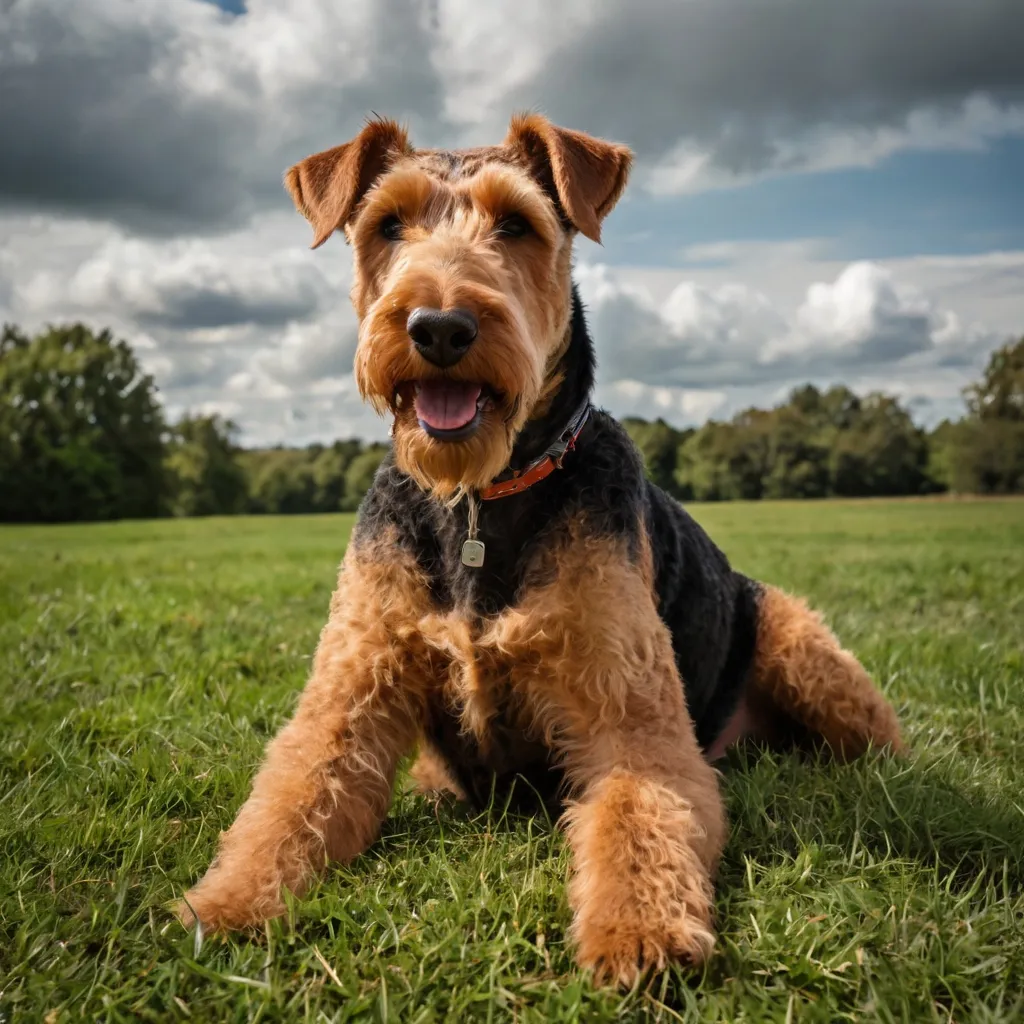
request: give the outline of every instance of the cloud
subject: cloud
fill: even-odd
[[[213,238],[192,236],[166,240],[130,238],[118,229],[91,222],[0,217],[0,237],[10,241],[0,252],[0,300],[2,313],[31,332],[47,323],[81,319],[97,328],[108,327],[131,343],[147,372],[153,374],[171,419],[186,411],[230,407],[247,443],[313,440],[354,433],[382,439],[387,426],[363,408],[351,379],[356,324],[349,300],[350,259],[342,246],[332,253],[310,253],[306,228],[298,217],[261,216],[246,230]]]
[[[809,173],[876,166],[900,151],[937,152],[981,151],[1000,138],[1024,135],[1024,104],[998,104],[985,94],[975,93],[957,105],[911,109],[897,122],[876,124],[822,122],[780,131],[777,137],[763,148],[760,159],[735,163],[725,159],[714,143],[686,137],[647,172],[643,181],[654,195],[673,195],[748,184],[758,178],[779,176],[789,173]]]
[[[701,424],[727,404],[728,396],[724,390],[708,390],[650,385],[629,378],[598,385],[595,397],[598,404],[615,410],[615,415],[622,417],[632,416],[650,420],[659,417],[675,424]]]
[[[331,287],[308,253],[296,249],[256,256],[239,253],[223,258],[201,239],[187,239],[163,244],[118,237],[109,241],[78,267],[69,278],[52,270],[41,271],[22,288],[24,302],[42,309],[63,305],[83,314],[113,309],[147,327],[159,325],[184,331],[255,324],[273,327],[313,316],[330,296]]]
[[[13,297],[15,272],[17,262],[13,253],[7,249],[0,249],[0,320],[2,320],[4,312],[9,308]]]
[[[337,390],[337,382],[344,381],[343,391],[348,391],[357,341],[357,323],[354,315],[349,309],[341,309],[317,323],[290,324],[271,346],[260,348],[253,355],[245,372],[232,382],[235,390],[252,390],[297,387],[308,387],[322,394]]]
[[[950,326],[948,315],[944,316],[923,296],[911,289],[899,288],[888,271],[872,262],[859,262],[849,266],[831,283],[819,282],[810,286],[804,302],[796,312],[793,329],[769,343],[764,353],[767,360],[834,358],[839,364],[888,363],[931,349]]]
[[[0,167],[0,198],[7,206],[65,211],[114,220],[143,232],[214,231],[244,222],[256,211],[285,202],[280,176],[291,162],[353,134],[372,106],[426,125],[435,124],[444,102],[424,25],[416,6],[399,0],[347,0],[345,4],[253,0],[238,18],[197,0],[75,0],[22,0],[0,7],[0,134],[4,139],[4,159]]]
[[[930,419],[959,408],[959,390],[1012,328],[1018,331],[1024,252],[847,264],[821,260],[822,245],[810,242],[730,244],[690,248],[682,268],[628,268],[581,262],[575,270],[599,355],[598,400],[617,415],[660,416],[680,426],[727,415],[749,404],[770,405],[803,380],[896,391]],[[230,402],[246,443],[301,443],[354,434],[383,439],[388,426],[361,403],[351,376],[357,328],[348,297],[351,257],[342,245],[309,253],[303,222],[293,216],[260,215],[249,229],[216,237],[140,240],[98,223],[0,217],[0,296],[3,315],[32,332],[48,322],[79,318],[128,339],[156,380],[170,413]]]
[[[520,91],[522,100],[545,102],[562,121],[629,141],[646,160],[657,161],[671,153],[675,176],[663,173],[657,185],[671,191],[702,181],[747,178],[767,170],[864,165],[863,139],[871,139],[870,160],[907,145],[963,145],[964,133],[978,141],[1004,129],[1019,131],[1024,72],[1019,57],[1024,31],[1016,0],[936,1],[925,14],[917,0],[859,0],[840,4],[818,0],[771,0],[753,5],[742,0],[701,0],[683,4],[660,0],[642,0],[628,4],[604,4],[589,26],[547,58],[544,71]]]
[[[1024,24],[1017,0],[935,0],[924,14],[919,0],[687,0],[514,0],[247,0],[237,17],[200,0],[0,0],[0,313],[28,329],[77,316],[129,339],[155,374],[170,409],[232,407],[249,441],[298,441],[350,433],[382,437],[387,427],[362,406],[351,382],[354,322],[347,298],[351,258],[341,245],[310,254],[308,230],[281,187],[282,171],[297,159],[352,136],[371,109],[409,122],[414,139],[426,145],[472,144],[500,139],[514,107],[539,107],[561,123],[626,141],[639,153],[634,187],[664,198],[621,208],[616,223],[672,238],[660,218],[695,206],[665,197],[781,175],[875,165],[902,151],[975,151],[1024,132]],[[741,403],[770,403],[803,378],[898,388],[924,409],[945,409],[994,344],[1020,325],[1024,262],[1020,253],[848,264],[835,258],[828,239],[720,242],[683,251],[676,267],[601,267],[587,261],[617,257],[583,245],[579,276],[600,353],[600,399],[618,414],[662,415],[679,424],[727,414]]]
[[[746,377],[775,330],[782,329],[782,320],[766,297],[736,283],[707,288],[685,281],[677,285],[663,304],[657,306],[644,289],[621,282],[615,272],[605,266],[577,267],[576,277],[597,341],[599,367],[605,379],[635,379],[649,384],[712,385]]]
[[[683,280],[660,304],[636,283],[623,282],[609,267],[581,267],[577,276],[595,335],[601,369],[610,379],[630,379],[652,387],[720,389],[810,378],[838,380],[850,375],[917,373],[941,367],[971,368],[1001,340],[1000,335],[979,324],[964,325],[957,316],[923,293],[896,280],[891,270],[864,260],[845,267],[833,281],[810,284],[800,305],[791,313],[779,308],[764,294],[739,284],[705,285]]]
[[[918,0],[771,0],[753,5],[743,0],[570,0],[558,5],[506,0],[485,4],[463,0],[250,0],[239,17],[197,0],[21,0],[0,6],[0,134],[4,139],[0,201],[9,208],[47,210],[112,220],[144,233],[215,232],[245,223],[260,210],[285,208],[280,175],[296,159],[350,137],[370,110],[406,119],[425,144],[492,141],[503,132],[512,108],[537,105],[563,123],[630,142],[641,156],[639,182],[664,193],[746,181],[763,174],[871,165],[902,149],[974,149],[1024,129],[1024,23],[1015,0],[935,1],[924,16]]]

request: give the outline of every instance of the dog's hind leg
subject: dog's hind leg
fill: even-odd
[[[895,711],[854,655],[843,648],[819,615],[803,601],[769,585],[760,594],[755,659],[751,690],[752,699],[776,709],[811,733],[822,738],[839,758],[847,760],[860,756],[870,748],[888,748],[897,753],[903,746]]]
[[[404,563],[396,545],[382,544],[366,549],[353,545],[349,550],[314,661],[313,671],[295,715],[268,746],[265,761],[232,827],[222,834],[217,859],[177,911],[187,925],[197,917],[204,928],[229,930],[255,925],[284,911],[283,889],[299,895],[327,860],[349,861],[373,842],[389,804],[398,761],[413,746],[420,725],[427,675],[419,671],[414,623],[422,611],[417,602],[427,594],[413,567]]]
[[[429,745],[421,741],[417,758],[409,771],[409,775],[417,791],[422,795],[436,801],[448,795],[460,801],[467,800],[466,794],[455,779],[441,755]]]

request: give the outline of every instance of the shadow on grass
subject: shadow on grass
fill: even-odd
[[[749,746],[733,752],[724,783],[733,828],[725,859],[738,869],[743,858],[771,859],[773,855],[793,856],[809,844],[823,844],[846,851],[862,845],[878,860],[895,857],[915,860],[951,874],[953,883],[974,881],[979,875],[1004,878],[1014,885],[1024,884],[1024,812],[1007,799],[992,795],[991,789],[965,777],[966,768],[951,759],[908,758],[900,760],[877,754],[849,765],[836,764],[824,756],[766,752]]]
[[[965,882],[987,872],[1024,886],[1024,811],[1010,801],[992,795],[991,790],[965,777],[955,760],[923,757],[896,760],[877,753],[851,764],[838,764],[825,754],[767,751],[748,744],[731,752],[723,783],[731,830],[722,870],[741,869],[745,857],[768,861],[777,856],[793,857],[811,843],[845,851],[863,845],[876,859],[903,858],[940,868]],[[489,805],[478,811],[447,796],[435,802],[409,794],[393,811],[389,833],[428,832],[440,821],[465,830],[517,829],[530,820],[545,832],[554,830],[563,806],[520,777],[507,792],[492,792]],[[377,841],[382,854],[388,840]]]

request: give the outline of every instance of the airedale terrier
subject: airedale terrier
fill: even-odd
[[[393,445],[361,509],[296,716],[269,745],[249,798],[221,842],[216,860],[179,911],[209,929],[241,929],[283,912],[282,890],[299,894],[327,860],[351,860],[372,842],[387,811],[399,760],[418,744],[414,778],[479,803],[523,775],[536,792],[565,796],[564,824],[574,863],[568,892],[577,960],[602,978],[625,984],[673,959],[700,963],[713,950],[713,881],[726,830],[714,759],[745,734],[771,741],[800,731],[847,758],[873,747],[901,747],[897,716],[856,659],[801,600],[739,574],[683,508],[646,479],[640,454],[615,419],[590,405],[596,358],[571,275],[572,247],[577,231],[593,240],[626,185],[632,157],[628,148],[555,126],[541,115],[516,116],[500,146],[454,151],[416,150],[399,124],[372,120],[353,141],[303,160],[287,172],[286,187],[315,230],[314,248],[341,230],[355,251],[352,300],[360,322],[355,374],[362,395],[393,420]]]

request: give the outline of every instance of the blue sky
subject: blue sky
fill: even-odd
[[[350,378],[356,325],[348,300],[351,256],[340,239],[311,253],[309,230],[280,187],[289,164],[352,137],[370,110],[406,121],[415,143],[454,146],[500,141],[513,110],[537,108],[561,124],[628,143],[637,154],[629,190],[603,226],[604,245],[578,244],[577,273],[601,357],[599,398],[615,413],[657,415],[683,425],[774,402],[804,380],[898,393],[926,424],[961,411],[960,392],[1000,343],[1024,330],[1024,28],[1017,0],[651,0],[345,0],[75,0],[26,0],[0,6],[0,93],[14,101],[0,106],[0,316],[28,327],[71,317],[114,328],[137,348],[173,415],[186,409],[224,412],[237,420],[247,441],[299,443],[353,434],[382,437],[387,428],[359,402]]]
[[[627,200],[628,216],[610,220],[603,243],[616,262],[666,264],[681,264],[680,251],[686,246],[723,241],[783,241],[795,238],[828,238],[835,259],[887,259],[921,254],[968,254],[1024,248],[1024,139],[1003,139],[978,152],[901,153],[872,168],[792,175],[674,198],[634,195]]]

